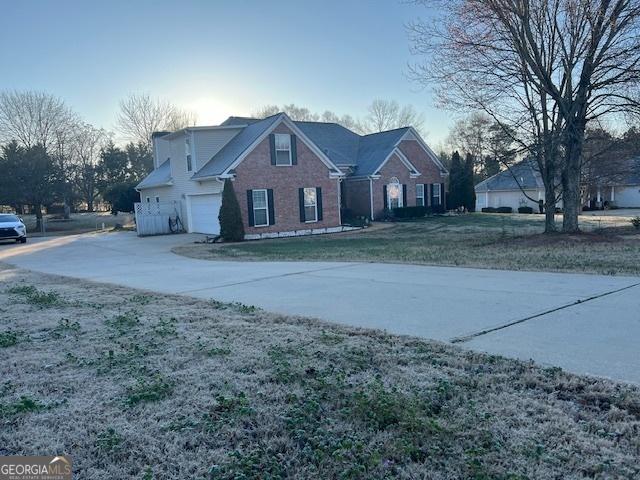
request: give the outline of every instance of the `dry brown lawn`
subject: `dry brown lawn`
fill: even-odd
[[[331,325],[307,319],[278,316],[243,305],[218,303],[38,274],[0,265],[0,455],[67,453],[73,458],[76,479],[412,478],[461,479],[639,478],[640,474],[640,391],[637,387],[575,375],[522,362],[467,351],[439,343]]]
[[[468,214],[461,216],[437,216],[414,221],[391,224],[376,224],[373,228],[351,233],[267,240],[229,244],[190,244],[174,247],[174,253],[198,259],[217,260],[221,259],[248,260],[350,261],[403,263],[515,270],[577,272],[607,274],[640,274],[640,231],[633,228],[627,217],[580,217],[583,233],[575,235],[544,235],[543,217],[539,215]]]

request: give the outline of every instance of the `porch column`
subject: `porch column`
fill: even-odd
[[[615,200],[615,186],[611,186],[611,202],[614,202]]]

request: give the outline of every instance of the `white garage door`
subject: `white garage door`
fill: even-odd
[[[218,216],[221,204],[221,194],[208,194],[206,195],[197,195],[189,196],[190,212],[190,231],[194,233],[219,234],[220,230]]]

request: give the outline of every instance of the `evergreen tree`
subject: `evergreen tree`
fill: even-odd
[[[476,197],[475,193],[474,170],[474,157],[468,152],[465,162],[462,177],[461,187],[462,197],[462,205],[469,211],[475,211]]]
[[[230,179],[226,179],[224,185],[222,197],[222,203],[219,214],[220,234],[225,241],[243,241],[245,234],[240,207],[234,191],[233,185]]]
[[[449,193],[447,199],[447,208],[452,209],[456,209],[463,205],[463,191],[464,171],[460,155],[458,151],[455,151],[451,157],[451,162],[449,170]]]

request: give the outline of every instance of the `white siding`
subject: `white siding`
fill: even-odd
[[[187,212],[186,197],[190,195],[221,193],[223,183],[215,180],[203,181],[192,181],[191,177],[197,169],[201,168],[241,130],[239,129],[213,129],[211,130],[197,130],[181,134],[169,140],[161,138],[156,139],[154,147],[154,161],[163,163],[167,158],[171,158],[171,174],[173,182],[172,186],[149,188],[140,190],[141,201],[146,202],[146,196],[151,197],[151,201],[155,201],[155,195],[160,196],[160,201],[173,204],[179,213],[185,227],[190,230],[187,218]],[[186,172],[185,139],[186,134],[191,135],[192,153],[192,163],[195,171]]]
[[[635,186],[615,187],[615,199],[613,203],[618,207],[625,208],[640,208],[640,184]]]
[[[165,162],[170,156],[170,148],[169,141],[165,140],[161,137],[158,137],[153,140],[154,168],[157,168]]]
[[[234,137],[240,132],[240,129],[222,129],[218,130],[193,130],[192,141],[195,161],[194,165],[194,169],[199,170]]]
[[[537,201],[533,201],[528,198],[519,190],[515,191],[500,191],[480,192],[476,192],[476,208],[479,212],[481,208],[490,207],[511,207],[515,213],[522,206],[528,206],[533,208],[536,213],[538,210],[537,200],[545,198],[543,190],[525,190],[528,196]]]

